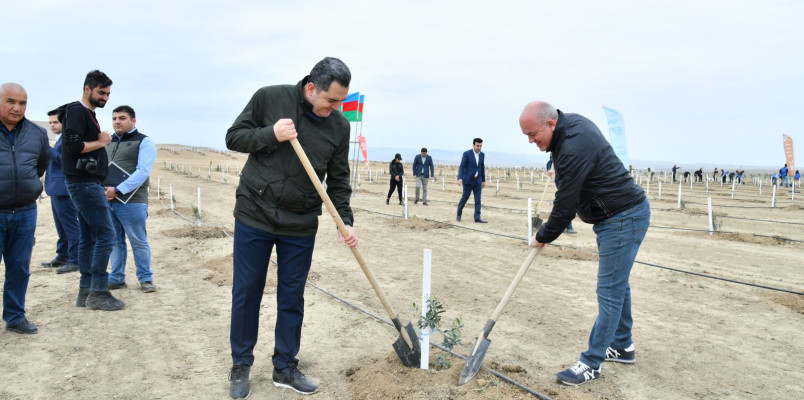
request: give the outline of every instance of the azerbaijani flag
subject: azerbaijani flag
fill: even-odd
[[[356,93],[349,94],[342,104],[341,108],[342,114],[346,117],[348,121],[358,121],[358,101],[360,97],[359,92],[354,92]]]
[[[362,121],[363,112],[364,104],[364,95],[360,95],[359,98],[358,113],[357,117],[357,121]]]

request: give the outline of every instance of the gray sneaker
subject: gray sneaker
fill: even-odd
[[[140,284],[141,286],[141,291],[145,293],[151,293],[156,291],[156,286],[150,281],[145,281]]]
[[[230,389],[229,393],[231,398],[236,400],[239,399],[245,399],[249,397],[250,393],[250,366],[239,364],[233,366],[230,371],[229,377],[230,385]]]
[[[127,288],[127,284],[124,282],[120,282],[122,283],[108,283],[108,289],[110,290],[114,290]]]
[[[79,270],[79,266],[75,263],[67,263],[55,269],[57,274],[62,274],[77,271]]]
[[[86,307],[86,304],[87,298],[90,292],[90,288],[79,288],[79,293],[76,300],[76,307]]]
[[[272,379],[275,386],[288,388],[305,395],[314,393],[318,390],[318,386],[307,378],[304,374],[300,372],[296,365],[290,363],[289,367],[281,370],[275,368],[273,372]]]
[[[90,292],[86,300],[86,306],[94,310],[114,311],[123,309],[125,306],[124,302],[113,297],[109,291],[105,291],[103,292]]]

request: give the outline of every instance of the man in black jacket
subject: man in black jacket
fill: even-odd
[[[542,246],[555,240],[565,229],[576,213],[584,222],[592,224],[597,237],[599,260],[597,289],[598,315],[589,338],[589,349],[583,352],[575,365],[557,374],[557,379],[564,384],[577,385],[599,377],[601,364],[605,361],[632,363],[636,360],[631,331],[632,323],[629,275],[638,250],[648,228],[650,215],[649,203],[641,187],[636,185],[620,160],[594,123],[579,114],[565,114],[544,102],[532,102],[527,105],[520,116],[520,125],[523,133],[543,151],[551,152],[559,182],[553,209],[546,223],[542,225],[531,241],[531,246]]]
[[[349,231],[345,241],[348,246],[356,248],[358,241],[353,228],[353,214],[349,203],[351,192],[349,181],[349,123],[338,108],[347,96],[351,75],[347,65],[335,58],[327,57],[315,65],[310,74],[295,85],[280,85],[264,87],[256,92],[226,134],[226,145],[231,150],[249,153],[236,193],[231,324],[230,336],[233,364],[230,374],[230,397],[241,400],[250,394],[250,368],[254,361],[253,349],[257,342],[260,308],[270,256],[275,245],[277,252],[277,318],[275,326],[275,346],[272,360],[274,368],[272,378],[275,386],[286,387],[303,394],[316,393],[318,386],[302,374],[297,367],[304,310],[304,288],[311,264],[322,201],[289,140],[296,138],[304,149],[319,179],[326,177],[327,193]]]
[[[29,267],[34,240],[37,215],[36,200],[42,192],[41,179],[49,162],[49,144],[45,130],[24,117],[27,105],[27,94],[23,87],[14,83],[6,83],[0,86],[0,256],[5,265],[5,276],[3,290],[3,319],[6,324],[6,330],[23,334],[37,334],[38,328],[29,322],[25,316],[25,298],[30,274]]]
[[[119,310],[125,307],[125,303],[113,297],[109,291],[107,269],[115,235],[108,202],[102,183],[108,173],[108,158],[104,147],[110,143],[111,137],[108,131],[101,131],[98,121],[95,114],[95,109],[104,107],[109,97],[112,80],[101,71],[95,70],[88,73],[84,82],[82,99],[61,107],[63,114],[62,172],[64,173],[68,192],[78,212],[80,237],[79,241],[78,260],[80,274],[79,291],[76,301],[76,306],[109,311]]]

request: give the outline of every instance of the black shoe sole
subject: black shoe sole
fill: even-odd
[[[28,335],[33,334],[37,334],[38,332],[38,330],[30,331],[25,331],[13,328],[10,328],[6,327],[6,331],[14,332],[20,334]]]

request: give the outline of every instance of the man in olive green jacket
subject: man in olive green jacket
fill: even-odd
[[[234,271],[230,336],[233,364],[230,374],[230,396],[234,399],[246,398],[250,393],[250,366],[254,363],[253,349],[257,340],[260,307],[269,261],[273,247],[277,247],[277,319],[275,329],[275,347],[272,359],[274,385],[288,388],[303,394],[315,393],[319,387],[297,369],[304,308],[303,295],[312,257],[319,217],[322,213],[322,201],[289,141],[295,137],[302,146],[321,181],[326,176],[327,192],[344,223],[348,226],[349,234],[344,240],[349,247],[356,247],[358,241],[353,228],[353,215],[349,202],[351,193],[348,158],[350,124],[338,109],[347,96],[351,75],[347,66],[339,59],[327,57],[315,65],[310,74],[295,85],[280,85],[261,88],[253,96],[227,133],[226,141],[228,149],[249,154],[236,192],[234,250]]]

